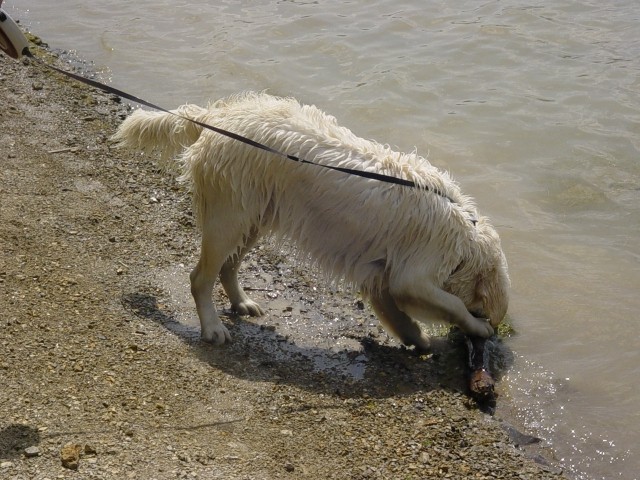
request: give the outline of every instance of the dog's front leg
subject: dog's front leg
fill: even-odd
[[[459,327],[465,334],[487,338],[494,334],[493,329],[487,320],[474,317],[467,309],[462,301],[457,297],[429,283],[421,283],[419,289],[415,287],[402,290],[391,290],[391,294],[395,300],[399,308],[413,318],[420,320],[425,319],[441,319]]]
[[[369,299],[374,310],[379,320],[386,329],[404,343],[409,346],[413,345],[419,350],[425,352],[429,350],[430,346],[430,342],[428,336],[421,330],[420,325],[399,308],[396,304],[387,287],[370,294]]]

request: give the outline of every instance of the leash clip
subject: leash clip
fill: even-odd
[[[29,55],[28,42],[21,30],[9,15],[0,7],[0,50],[15,59],[19,59],[24,55]],[[0,4],[3,2],[0,0]]]

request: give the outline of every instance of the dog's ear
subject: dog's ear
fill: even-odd
[[[475,300],[478,302],[482,302],[483,306],[485,305],[488,295],[487,287],[486,286],[486,282],[482,274],[478,274],[476,277],[475,286]]]

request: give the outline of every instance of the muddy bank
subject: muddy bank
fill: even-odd
[[[235,342],[219,349],[201,343],[188,289],[188,271],[195,262],[198,237],[187,192],[150,159],[113,149],[108,139],[127,110],[116,98],[100,94],[26,61],[16,62],[2,55],[0,67],[0,478],[200,479],[343,478],[563,478],[555,467],[531,460],[532,453],[518,449],[500,421],[479,411],[466,395],[462,342],[441,338],[437,354],[418,357],[389,340],[357,294],[326,286],[307,268],[292,261],[290,249],[263,243],[248,259],[243,280],[269,313],[261,319],[238,318],[227,312],[225,318]],[[216,291],[218,305],[228,305],[220,290]],[[62,454],[76,458],[63,464]]]

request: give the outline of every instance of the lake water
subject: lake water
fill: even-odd
[[[635,0],[479,1],[447,1],[389,0],[355,1],[219,0],[108,2],[93,0],[5,0],[4,9],[55,48],[77,52],[115,86],[171,109],[185,102],[201,103],[242,90],[268,90],[273,94],[290,95],[328,111],[360,135],[407,150],[415,148],[438,166],[448,169],[498,227],[508,259],[513,283],[510,319],[518,334],[506,341],[515,354],[515,363],[501,383],[504,393],[499,406],[548,443],[568,473],[583,479],[638,479],[640,461],[640,328],[635,317],[640,311],[640,7]]]

